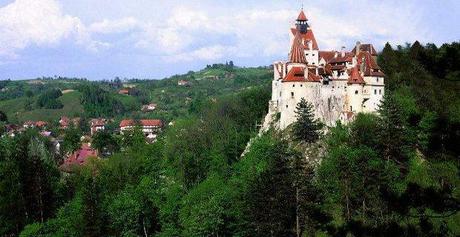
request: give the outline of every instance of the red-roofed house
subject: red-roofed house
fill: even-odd
[[[82,144],[81,148],[73,153],[66,159],[65,159],[63,164],[61,165],[61,169],[68,172],[72,170],[72,166],[78,166],[86,164],[89,158],[97,158],[98,154],[96,150],[91,148],[90,144],[86,143],[85,143],[83,144]]]
[[[130,119],[125,119],[127,120],[122,120],[120,123],[120,131],[122,135],[125,131],[132,131],[138,125],[146,137],[152,136],[153,135],[157,135],[161,130],[163,126],[163,122],[161,120],[155,119],[142,119],[138,121],[137,121]]]
[[[99,119],[91,119],[90,124],[90,128],[91,136],[93,136],[96,132],[105,130],[105,127],[107,120],[102,118],[97,118]]]
[[[118,92],[118,94],[129,95],[129,89],[120,89]]]

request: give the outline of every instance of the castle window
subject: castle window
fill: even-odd
[[[352,106],[350,106],[350,111],[354,111],[352,109]]]
[[[288,105],[286,105],[286,108],[288,108]]]
[[[300,86],[301,87],[303,87],[302,83]]]
[[[380,88],[379,93],[381,96],[381,90]]]
[[[358,94],[358,90],[355,90],[355,94]]]
[[[291,97],[294,97],[294,92],[291,92]]]
[[[313,56],[315,56],[314,52],[312,55]]]
[[[379,78],[376,78],[376,82],[378,83],[379,82]]]
[[[377,94],[377,90],[375,88],[374,93],[375,94]]]
[[[281,95],[281,91],[279,94],[280,98],[282,94]]]
[[[293,84],[292,87],[295,87],[295,84]]]

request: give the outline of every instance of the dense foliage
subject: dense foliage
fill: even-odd
[[[112,95],[108,92],[97,86],[87,85],[81,85],[78,89],[82,94],[81,98],[81,102],[84,108],[86,113],[89,117],[110,116],[114,116],[117,114],[123,113],[125,109],[122,103],[118,100]]]
[[[51,89],[47,91],[46,91],[39,96],[36,103],[39,108],[54,109],[59,109],[63,107],[63,104],[58,100],[57,100],[61,95],[62,97],[62,92],[58,89]]]

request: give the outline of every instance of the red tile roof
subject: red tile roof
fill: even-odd
[[[297,20],[303,21],[307,21],[307,18],[303,10],[302,9],[297,18]]]
[[[84,143],[86,144],[82,144],[81,148],[73,153],[68,158],[64,160],[64,164],[61,167],[65,169],[73,165],[81,165],[85,164],[90,157],[97,157],[98,155],[97,151],[93,149],[88,144]]]
[[[306,33],[302,34],[300,34],[301,38],[302,39],[306,42],[311,41],[312,43],[313,50],[319,50],[317,42],[312,30],[311,31],[311,27],[310,29],[308,29]],[[291,33],[294,35],[296,35],[298,31],[296,28],[291,28]],[[307,45],[309,44],[305,43],[305,46],[309,46]]]
[[[118,93],[121,94],[129,94],[129,90],[127,89],[121,89],[121,91],[120,89]]]
[[[148,119],[146,120],[140,120],[141,125],[144,126],[154,126],[161,127],[163,125],[161,120],[155,119]]]
[[[38,127],[43,127],[47,125],[47,122],[42,121],[39,121],[35,122],[35,125]]]
[[[91,122],[91,127],[101,126],[105,126],[106,122],[106,120],[104,119],[92,119]]]
[[[302,67],[292,67],[286,76],[282,81],[283,82],[302,82],[306,81],[304,74],[304,68]]]
[[[317,82],[321,81],[321,80],[320,76],[316,75],[316,70],[314,68],[310,68],[312,69],[309,69],[308,78],[307,76],[307,81],[313,82]]]
[[[144,126],[153,126],[162,127],[163,125],[162,121],[157,119],[144,119],[139,121],[139,125]],[[125,119],[127,120],[122,120],[120,123],[120,127],[136,126],[136,122],[133,120],[131,119]]]
[[[373,56],[377,56],[378,54],[376,50],[375,49],[372,44],[360,44],[359,46],[360,52],[364,51],[368,52]],[[357,46],[355,46],[352,51],[353,54],[357,54],[356,53]]]
[[[364,75],[367,76],[379,76],[383,77],[384,75],[380,68],[370,53],[366,51],[362,51],[357,55],[357,59],[358,65],[364,64]]]
[[[289,56],[289,61],[292,63],[307,63],[301,40],[300,35],[300,33],[296,33],[291,49]]]
[[[332,58],[329,62],[330,63],[339,63],[348,62],[352,62],[353,56],[353,54],[348,52],[347,51],[343,57],[342,56],[340,52],[339,52],[337,56],[337,57]]]
[[[335,51],[319,51],[319,58],[324,58],[327,64],[333,57],[334,59],[334,57],[337,52]]]
[[[365,82],[362,77],[359,71],[358,66],[356,66],[351,69],[350,76],[348,82],[350,84],[365,84]]]

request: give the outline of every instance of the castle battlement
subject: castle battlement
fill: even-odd
[[[351,52],[346,52],[343,47],[340,51],[321,51],[319,47],[303,9],[297,18],[295,27],[290,29],[291,35],[291,49],[288,55],[288,60],[273,62],[274,76],[272,83],[272,97],[269,103],[269,113],[273,115],[279,113],[279,127],[284,129],[296,120],[295,107],[302,97],[314,105],[315,116],[327,125],[332,126],[339,120],[346,123],[353,119],[355,114],[361,112],[376,112],[384,94],[384,74],[376,62],[377,53],[372,44],[362,44],[358,42]]]

